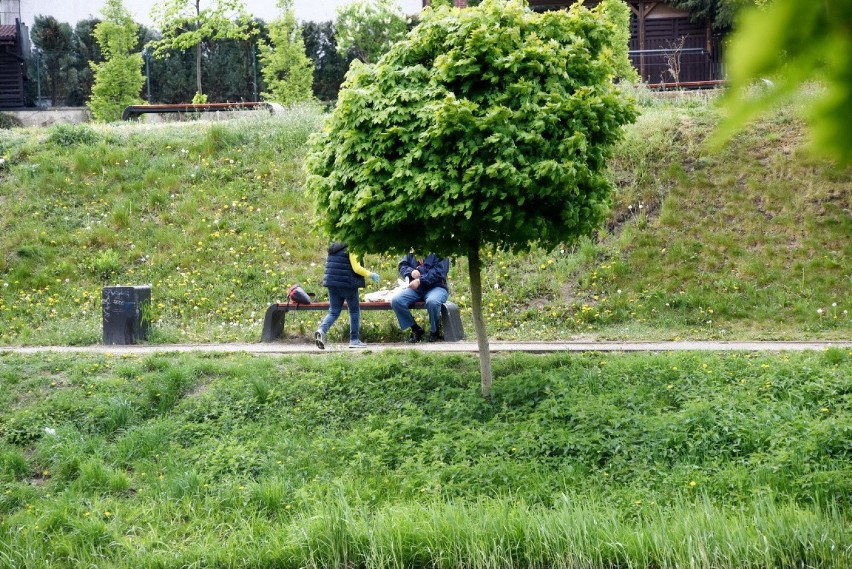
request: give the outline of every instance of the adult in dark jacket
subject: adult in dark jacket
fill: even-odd
[[[411,313],[410,306],[416,302],[424,300],[430,323],[430,334],[428,340],[432,342],[439,340],[438,327],[442,305],[446,302],[449,296],[447,281],[450,264],[449,259],[432,254],[419,258],[412,252],[403,258],[398,267],[400,276],[408,281],[407,288],[396,294],[390,301],[400,326],[404,330],[410,328],[409,342],[415,343],[421,340],[425,333],[424,329],[417,324]]]
[[[371,272],[361,266],[356,256],[348,251],[347,243],[334,242],[329,246],[324,275],[323,286],[328,287],[329,305],[329,311],[314,334],[317,347],[324,349],[327,342],[327,332],[340,315],[344,300],[347,304],[350,318],[350,348],[363,348],[367,345],[359,339],[360,324],[360,309],[358,289],[365,287],[365,277],[369,277],[375,283],[379,283],[379,275]]]

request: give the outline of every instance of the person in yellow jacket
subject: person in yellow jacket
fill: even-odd
[[[335,242],[329,245],[323,281],[323,286],[328,287],[329,305],[329,311],[314,334],[316,344],[318,348],[325,349],[327,341],[327,332],[340,315],[344,300],[347,304],[350,318],[350,348],[363,348],[367,345],[360,340],[360,309],[358,289],[366,286],[365,278],[370,278],[374,283],[379,284],[379,275],[364,268],[360,264],[356,256],[348,251],[347,243]]]

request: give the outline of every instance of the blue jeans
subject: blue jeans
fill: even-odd
[[[327,333],[329,329],[339,317],[342,310],[344,300],[348,306],[350,321],[350,341],[354,341],[359,339],[360,324],[360,308],[358,290],[357,288],[336,287],[328,287],[329,301],[329,311],[320,324],[320,328],[323,333]]]
[[[449,294],[447,290],[440,287],[436,287],[423,294],[417,290],[411,289],[406,289],[396,294],[391,300],[391,305],[399,323],[400,328],[404,330],[413,326],[415,322],[409,307],[413,303],[419,301],[425,301],[426,307],[430,322],[430,332],[437,332],[441,313],[442,304],[447,301]]]

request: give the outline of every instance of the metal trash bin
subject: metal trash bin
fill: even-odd
[[[460,341],[465,339],[465,335],[461,319],[459,307],[454,302],[445,302],[441,308],[442,330],[444,340],[450,342]]]
[[[108,345],[120,345],[135,344],[140,340],[147,340],[150,322],[150,310],[151,288],[149,284],[145,286],[119,286],[103,287],[102,292],[103,322],[103,344]]]

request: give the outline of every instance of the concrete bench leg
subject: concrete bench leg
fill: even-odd
[[[465,336],[462,324],[459,307],[454,303],[447,302],[442,305],[441,316],[444,340],[452,342],[463,340]]]
[[[282,309],[278,304],[273,304],[266,311],[262,333],[261,342],[272,342],[277,340],[282,336],[287,309]]]

